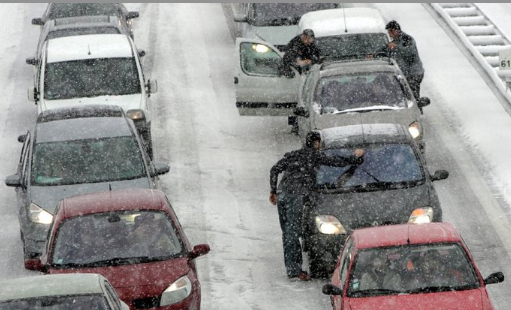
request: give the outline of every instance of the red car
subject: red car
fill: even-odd
[[[331,284],[324,285],[323,293],[331,296],[332,309],[341,310],[373,310],[384,309],[449,310],[494,309],[486,291],[486,285],[504,281],[504,275],[499,271],[483,279],[466,245],[455,227],[447,223],[430,223],[428,224],[412,224],[389,226],[384,226],[355,230],[347,241],[338,260]]]
[[[33,259],[26,261],[25,268],[33,270],[37,270],[50,274],[75,273],[98,273],[107,278],[116,290],[120,298],[133,309],[200,309],[201,293],[194,258],[209,253],[210,247],[206,244],[197,245],[192,249],[165,194],[157,190],[136,190],[132,189],[75,196],[62,200],[57,207],[44,252],[40,259]]]

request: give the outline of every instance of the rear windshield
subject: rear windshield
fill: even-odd
[[[327,9],[337,8],[339,4],[331,3],[254,3],[251,10],[248,17],[249,23],[255,26],[270,26],[293,25],[297,25],[302,15],[308,12]]]
[[[113,27],[84,27],[82,28],[73,28],[56,30],[51,32],[47,35],[46,40],[63,37],[83,35],[100,34],[120,34],[120,32],[117,28]]]
[[[327,59],[338,59],[359,58],[363,58],[368,54],[372,54],[379,49],[387,45],[388,41],[388,37],[382,33],[365,33],[361,34],[345,34],[338,36],[334,36],[318,37],[315,41],[321,52],[321,55],[327,57]]]
[[[104,297],[101,295],[87,295],[85,296],[55,296],[26,299],[3,302],[0,302],[0,309],[19,310],[67,310],[71,309],[76,310],[103,310],[110,309],[105,303]]]
[[[100,15],[119,16],[120,12],[118,5],[114,3],[52,3],[48,15],[48,19],[67,18],[71,17],[84,16],[96,16]]]
[[[141,89],[137,65],[134,58],[109,58],[89,59],[72,61],[49,63],[46,64],[44,80],[44,98],[48,100],[53,100],[79,98],[88,97],[124,95],[141,93]]]

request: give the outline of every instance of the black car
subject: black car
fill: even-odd
[[[128,11],[122,3],[49,3],[46,10],[41,18],[36,18],[32,19],[32,24],[43,26],[47,21],[57,19],[84,16],[115,16],[119,18],[120,24],[131,37],[134,38],[132,27],[132,18],[139,18],[139,13],[135,11]]]
[[[328,276],[333,270],[337,256],[349,233],[355,229],[373,226],[407,223],[421,223],[442,221],[442,210],[432,182],[448,178],[448,172],[444,170],[436,171],[433,175],[429,174],[424,158],[418,146],[405,126],[397,124],[363,124],[338,127],[321,130],[322,140],[322,152],[330,156],[350,156],[357,147],[366,151],[362,164],[341,167],[319,166],[317,172],[316,185],[304,206],[303,246],[309,257],[309,266],[312,276]]]
[[[16,188],[19,219],[25,259],[38,257],[42,252],[57,203],[63,198],[80,194],[131,188],[153,189],[158,187],[158,175],[167,173],[170,169],[167,163],[152,163],[145,150],[132,120],[128,118],[119,106],[95,105],[76,108],[54,109],[40,113],[34,130],[17,138],[23,145],[17,173],[6,178],[5,185]]]

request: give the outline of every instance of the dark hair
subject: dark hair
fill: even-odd
[[[401,26],[400,28],[399,22],[398,24],[395,20],[391,20],[393,21],[388,22],[385,28],[387,30],[396,30],[401,31]]]
[[[314,31],[311,29],[307,29],[303,30],[302,34],[305,35],[309,37],[315,37]]]
[[[312,131],[308,133],[306,137],[306,147],[311,148],[313,148],[315,142],[321,142],[321,136],[319,132]]]

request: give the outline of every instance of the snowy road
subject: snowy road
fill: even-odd
[[[156,158],[167,158],[171,164],[171,172],[162,178],[163,185],[192,243],[210,243],[212,251],[198,262],[203,295],[203,309],[329,309],[329,298],[321,293],[323,281],[317,280],[307,283],[290,283],[285,275],[282,257],[281,235],[275,208],[268,203],[270,167],[287,151],[299,147],[298,138],[290,133],[285,118],[260,118],[240,117],[234,105],[233,68],[233,43],[223,5],[215,4],[129,4],[140,10],[141,18],[135,21],[135,37],[137,46],[147,51],[144,61],[147,76],[157,78],[159,86],[152,108],[156,116],[153,126]],[[487,115],[499,113],[500,103],[443,30],[420,4],[376,4],[386,19],[396,19],[417,40],[426,71],[422,94],[431,98],[433,104],[425,109],[428,164],[431,171],[444,168],[451,172],[449,179],[435,183],[444,209],[444,220],[454,223],[460,230],[471,249],[484,275],[500,270],[511,277],[510,210],[492,173],[497,167],[489,165],[485,158],[501,141],[489,136],[487,145],[474,144],[474,134],[484,135],[484,117],[477,108],[483,101]],[[2,25],[0,53],[0,107],[0,176],[4,177],[15,172],[21,146],[15,138],[34,125],[36,109],[26,98],[26,88],[32,85],[32,68],[26,65],[24,59],[32,55],[36,46],[39,29],[29,23],[31,18],[39,16],[45,8],[44,4],[1,4],[0,21]],[[23,269],[14,191],[1,184],[0,189],[0,234],[0,278],[14,278],[35,273]],[[500,310],[511,309],[511,281],[489,286],[494,303]],[[509,115],[503,112],[500,118],[491,119],[497,124],[509,122]],[[473,121],[473,128],[466,128],[467,120]]]

